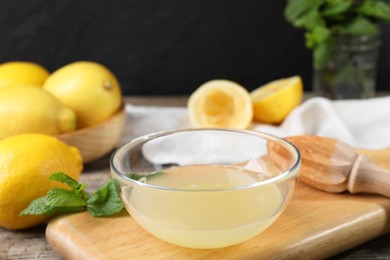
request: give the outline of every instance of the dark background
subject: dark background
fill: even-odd
[[[303,32],[296,29],[286,22],[283,16],[286,0],[265,1],[261,0],[188,1],[126,0],[111,1],[95,0],[36,0],[32,1],[10,0],[0,0],[0,62],[12,60],[26,60],[39,63],[51,71],[71,62],[81,60],[90,60],[104,64],[118,77],[124,93],[132,95],[173,95],[189,94],[205,81],[218,78],[230,79],[241,84],[250,90],[269,81],[294,75],[302,75],[304,82],[305,90],[311,90],[312,63],[310,51],[305,48]],[[384,28],[378,75],[377,90],[390,90],[390,25]]]

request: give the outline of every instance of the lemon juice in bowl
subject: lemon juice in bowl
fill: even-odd
[[[156,189],[151,192],[142,188],[136,188],[132,190],[132,195],[124,193],[124,196],[128,196],[129,200],[125,205],[140,225],[162,239],[167,240],[179,245],[198,248],[212,248],[235,244],[246,240],[256,235],[271,224],[278,215],[283,203],[283,197],[281,192],[275,184],[270,184],[263,187],[261,193],[255,188],[240,191],[233,188],[254,184],[259,181],[255,173],[248,171],[241,167],[217,165],[197,165],[193,166],[175,167],[167,169],[145,181],[149,184],[163,187],[167,187],[181,190],[180,195],[174,190]],[[254,204],[261,204],[261,207],[254,207]]]
[[[118,149],[111,158],[112,176],[120,181],[121,187],[121,196],[131,217],[146,230],[161,239],[180,246],[195,248],[219,248],[241,243],[257,235],[273,223],[283,211],[292,195],[299,169],[299,152],[287,142],[277,139],[276,143],[280,141],[287,151],[291,151],[291,162],[288,169],[281,169],[286,163],[273,162],[267,151],[267,143],[274,140],[268,140],[266,135],[247,131],[199,129],[160,133],[136,139]]]

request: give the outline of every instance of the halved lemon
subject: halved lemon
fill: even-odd
[[[279,79],[268,83],[259,87],[250,93],[250,95],[253,105],[254,119],[260,122],[274,124],[280,124],[290,112],[302,102],[303,92],[303,84],[300,76],[294,76],[292,77]]]
[[[253,119],[253,108],[249,93],[244,87],[234,82],[227,80],[213,80],[203,84],[191,94],[187,106],[191,123],[196,127],[226,128],[247,129]]]

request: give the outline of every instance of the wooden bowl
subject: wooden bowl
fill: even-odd
[[[125,106],[123,104],[120,109],[112,116],[106,120],[98,124],[64,134],[58,135],[56,137],[67,144],[78,148],[83,158],[83,163],[87,163],[102,157],[114,149],[118,145],[123,133],[126,120]]]

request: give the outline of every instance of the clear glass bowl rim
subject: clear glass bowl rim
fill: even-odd
[[[235,190],[246,189],[266,185],[272,183],[279,183],[298,176],[299,172],[298,169],[301,163],[301,155],[297,147],[290,142],[282,138],[266,133],[249,130],[230,129],[220,128],[196,128],[192,129],[171,130],[156,132],[137,137],[123,144],[113,151],[110,160],[111,174],[114,174],[119,177],[120,181],[125,183],[129,182],[135,185],[158,189],[174,191],[193,192],[205,192],[203,191],[211,192]],[[116,167],[114,163],[115,158],[124,152],[126,152],[131,149],[134,145],[148,141],[159,137],[182,132],[193,132],[195,131],[215,131],[234,132],[247,134],[280,143],[293,154],[295,160],[292,166],[287,170],[274,177],[251,184],[220,189],[201,189],[197,190],[173,188],[169,187],[153,185],[132,179],[119,171]]]

